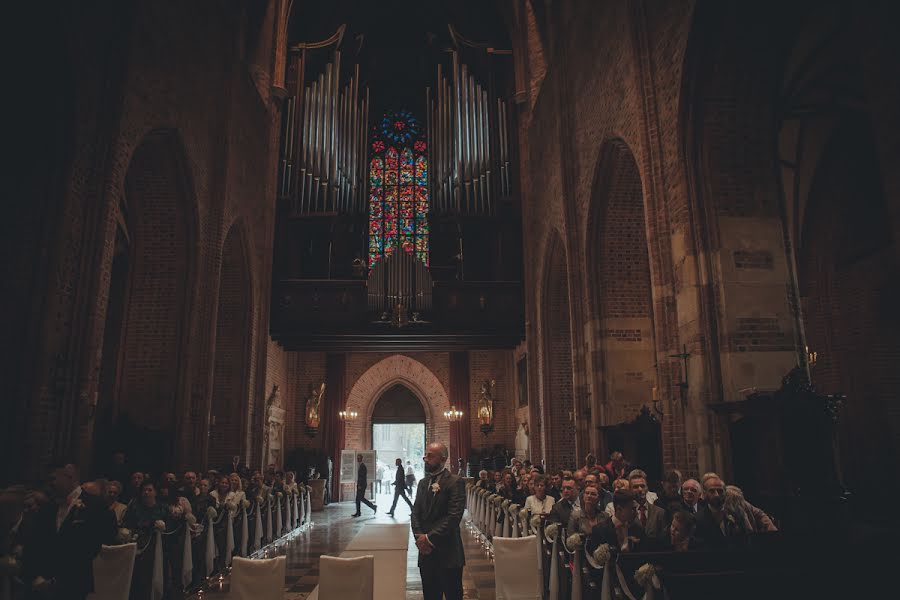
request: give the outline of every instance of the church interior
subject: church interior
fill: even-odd
[[[67,493],[96,494],[117,516],[117,541],[136,543],[130,598],[201,598],[224,588],[240,598],[239,561],[288,557],[272,598],[357,598],[328,589],[321,556],[361,556],[367,531],[402,523],[399,546],[375,552],[375,595],[424,599],[408,522],[428,443],[443,443],[448,471],[467,481],[467,509],[459,526],[465,547],[464,598],[607,599],[653,589],[672,598],[807,597],[891,582],[883,567],[897,556],[900,435],[900,46],[893,3],[828,0],[445,0],[279,0],[172,2],[102,0],[20,5],[11,11],[8,141],[0,347],[5,418],[0,419],[3,598],[83,598],[106,582],[97,563],[63,555],[88,543],[65,530],[68,511],[93,508]],[[633,496],[644,543],[597,545],[598,533],[538,508],[546,495],[559,503],[573,478],[572,506],[620,526],[619,506]],[[540,560],[531,596],[507,592],[504,540],[532,535]],[[44,533],[39,516],[59,506],[58,524]],[[39,556],[55,536],[66,537],[58,557]],[[657,533],[642,511],[663,507]]]

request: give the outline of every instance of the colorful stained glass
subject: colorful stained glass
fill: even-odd
[[[386,112],[383,116],[380,125],[373,127],[371,146],[372,156],[370,164],[369,257],[370,267],[381,258],[389,256],[397,246],[428,264],[428,175],[427,144],[422,133],[420,124],[408,110]]]

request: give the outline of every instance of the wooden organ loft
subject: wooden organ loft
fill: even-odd
[[[511,52],[472,42],[449,27],[446,39],[434,41],[427,55],[433,70],[416,95],[397,107],[397,98],[383,93],[383,77],[370,89],[364,66],[367,52],[364,35],[350,36],[344,24],[326,40],[292,44],[287,63],[287,93],[284,104],[270,327],[272,337],[289,351],[395,351],[509,348],[524,340],[520,201],[515,188],[515,135],[510,98],[514,97]],[[384,250],[381,260],[373,260],[370,245],[370,204],[378,193],[373,178],[382,116],[400,110],[414,114],[423,131],[416,147],[427,161],[427,212],[418,212],[428,230],[427,253],[405,251],[399,243]]]

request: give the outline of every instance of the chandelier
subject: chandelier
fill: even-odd
[[[456,422],[460,421],[463,416],[463,411],[459,410],[454,406],[451,406],[451,409],[443,413],[446,419],[451,422]]]
[[[347,422],[356,420],[359,416],[357,411],[349,410],[342,410],[338,412],[338,416],[341,421]]]

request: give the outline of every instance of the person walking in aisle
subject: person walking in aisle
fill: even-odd
[[[367,468],[363,460],[363,456],[359,453],[357,456],[357,460],[359,464],[358,468],[357,479],[356,504],[356,513],[350,516],[357,517],[361,516],[361,502],[373,509],[373,512],[377,512],[377,506],[364,497],[367,486]]]
[[[394,483],[393,484],[395,488],[392,506],[387,514],[390,516],[394,516],[394,511],[398,502],[398,498],[402,497],[404,501],[408,504],[412,511],[413,506],[406,494],[406,486],[405,475],[401,458],[397,458],[395,462],[397,469]]]

